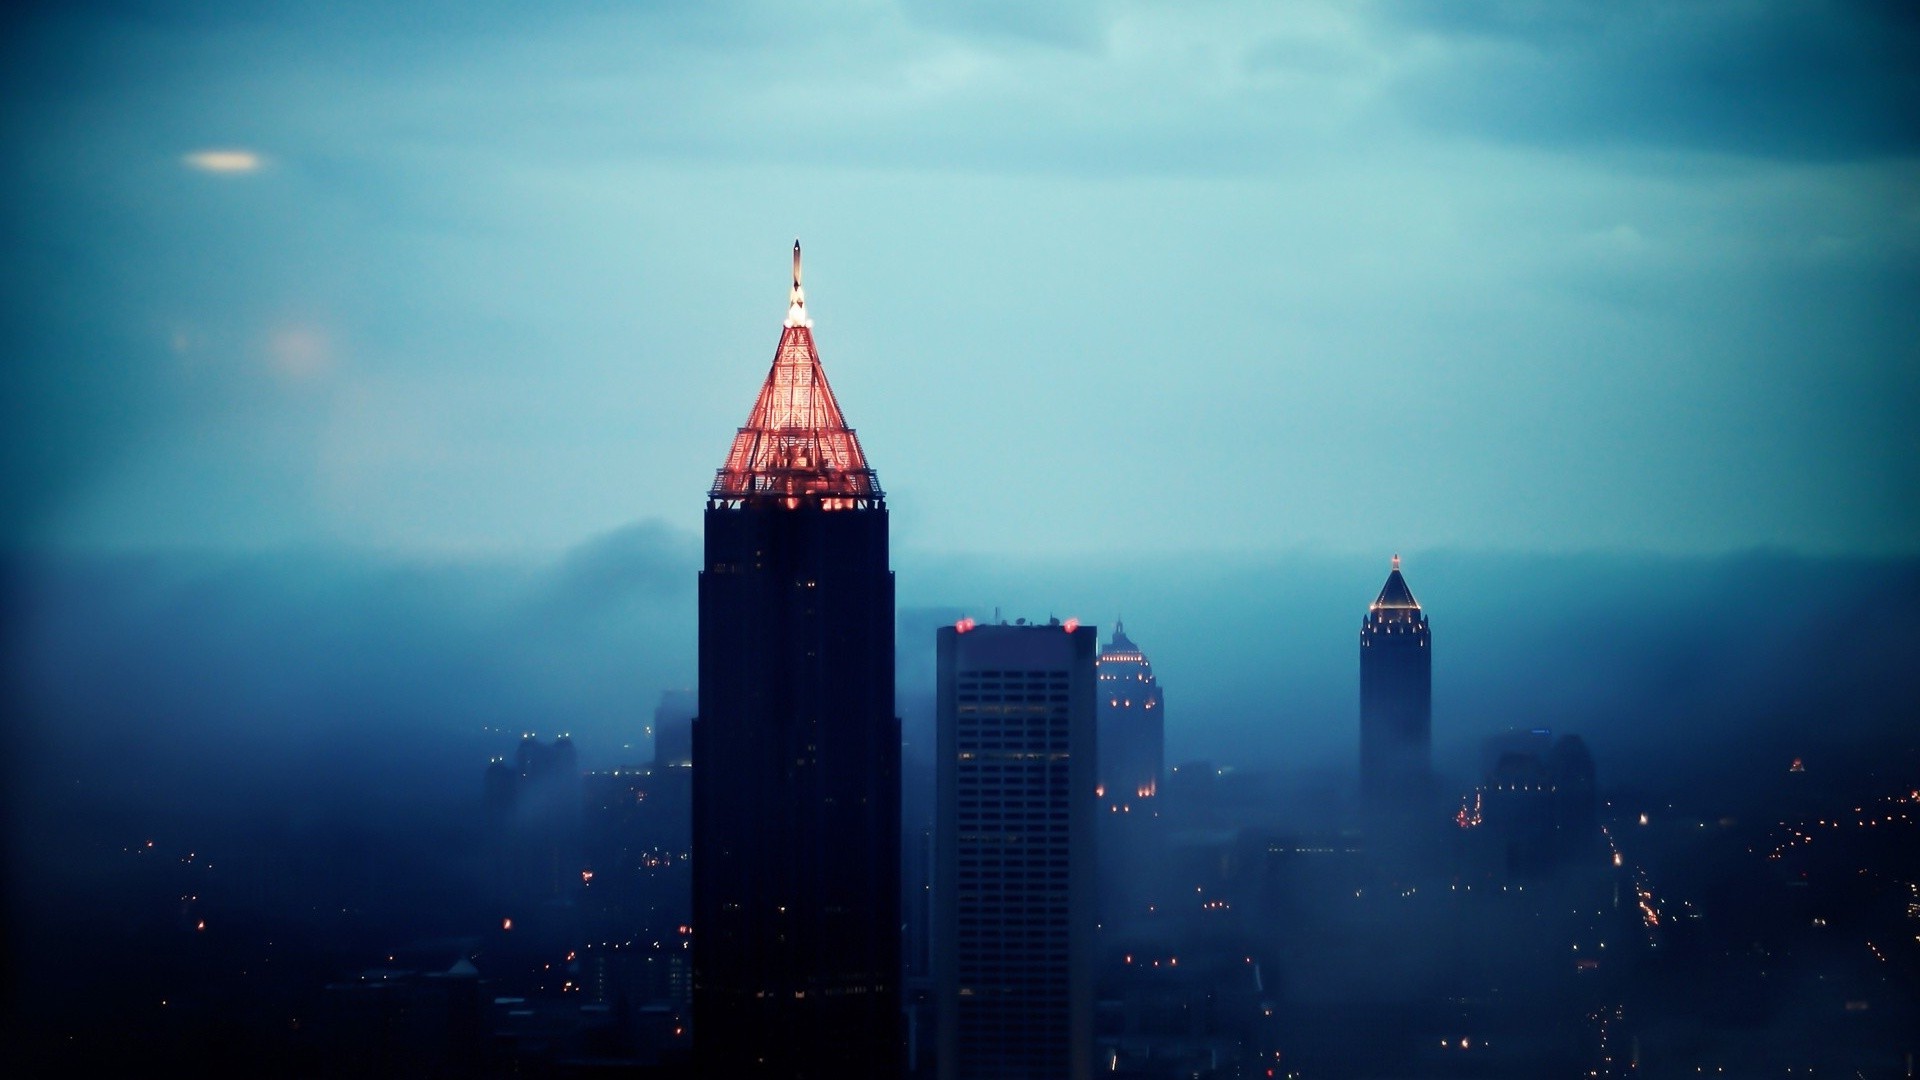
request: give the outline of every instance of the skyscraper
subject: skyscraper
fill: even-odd
[[[1100,919],[1111,925],[1143,916],[1154,909],[1165,874],[1157,812],[1164,760],[1164,702],[1150,662],[1117,621],[1112,640],[1096,659],[1096,698],[1098,761],[1096,779]]]
[[[1431,750],[1431,646],[1428,619],[1401,575],[1399,555],[1394,555],[1389,576],[1363,622],[1360,638],[1360,737],[1362,794],[1372,809],[1405,809],[1419,804],[1428,793]]]
[[[894,711],[894,583],[888,560],[888,517],[883,493],[824,376],[805,308],[797,242],[790,305],[771,370],[709,493],[699,594],[699,715],[694,724],[694,1026],[696,1064],[708,1076],[895,1077],[900,1072],[899,723]]]
[[[1067,624],[991,626],[964,621],[938,630],[938,737],[934,962],[938,1017],[937,1072],[943,1078],[1085,1078],[1091,1072],[1093,1001],[1095,715],[1095,629]]]
[[[1098,683],[1097,703],[1099,756],[1097,786],[1107,813],[1151,813],[1152,801],[1158,793],[1164,758],[1164,717],[1162,691],[1155,678],[1150,661],[1126,635],[1123,624],[1117,621],[1112,641],[1096,660]]]

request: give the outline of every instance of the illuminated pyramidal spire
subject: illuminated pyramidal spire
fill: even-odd
[[[723,466],[718,471],[709,498],[722,506],[767,500],[795,507],[803,500],[816,501],[824,509],[846,509],[884,503],[884,495],[852,429],[847,424],[823,371],[806,311],[801,272],[801,245],[794,241],[792,289],[783,331],[771,368],[745,424],[738,431]]]
[[[1401,573],[1401,557],[1396,554],[1392,556],[1390,574],[1377,598],[1370,606],[1370,621],[1376,623],[1423,623],[1420,604],[1411,592]]]
[[[699,691],[693,728],[692,997],[695,1072],[703,1076],[897,1080],[904,1070],[900,1018],[900,727],[895,710],[895,610],[885,498],[825,379],[806,311],[796,242],[789,305],[772,366],[708,493],[699,592]]]

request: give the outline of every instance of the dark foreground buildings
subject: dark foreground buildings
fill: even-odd
[[[804,307],[797,242],[790,308],[770,372],[709,493],[699,591],[699,716],[694,724],[694,1033],[697,1070],[706,1076],[893,1077],[901,1072],[899,865],[899,722],[894,711],[894,586],[888,559],[888,517],[882,492],[825,379]]]
[[[1431,641],[1427,617],[1401,575],[1399,555],[1394,555],[1389,576],[1365,618],[1360,636],[1360,731],[1362,799],[1372,812],[1396,813],[1419,807],[1430,798],[1431,722]]]
[[[938,631],[938,788],[934,962],[938,1019],[937,1073],[941,1080],[1051,1080],[1091,1076],[1093,1039],[1095,731],[1095,629],[1074,624],[980,625],[964,620]]]

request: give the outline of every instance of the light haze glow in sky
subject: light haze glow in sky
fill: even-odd
[[[59,547],[362,547],[431,552],[557,552],[640,519],[695,534],[706,489],[771,360],[785,310],[789,244],[806,243],[808,304],[828,375],[891,499],[896,547],[924,554],[1477,548],[1715,552],[1765,545],[1814,552],[1920,552],[1915,415],[1920,402],[1920,16],[1891,3],[1515,3],[1460,14],[1427,4],[967,5],[897,3],[586,6],[534,14],[510,5],[338,5],[308,13],[138,4],[17,19],[5,37],[7,436],[11,541]]]

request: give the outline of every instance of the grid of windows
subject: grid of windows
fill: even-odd
[[[1042,1075],[1062,1069],[1068,1040],[1069,832],[1069,672],[1065,670],[980,670],[957,673],[955,688],[958,925],[959,1041],[964,1056],[989,1048],[1005,1067]]]

